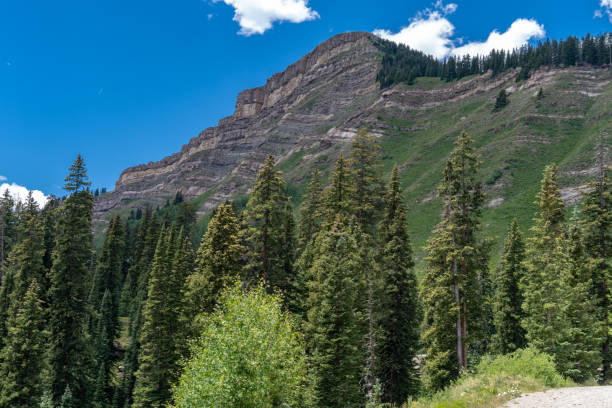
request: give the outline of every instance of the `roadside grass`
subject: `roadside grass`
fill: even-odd
[[[484,358],[476,368],[475,373],[467,374],[445,389],[432,395],[416,400],[406,402],[401,408],[494,408],[525,393],[535,392],[553,388],[566,387],[575,385],[572,381],[564,379],[561,375],[556,372],[552,358],[545,354],[532,349],[519,350],[513,354]]]

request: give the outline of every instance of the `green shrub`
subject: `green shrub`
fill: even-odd
[[[543,381],[544,385],[548,387],[559,387],[566,384],[566,380],[556,371],[554,361],[549,355],[532,348],[518,350],[511,354],[492,357],[484,357],[477,369],[478,374],[493,375],[501,373],[513,376],[523,376],[532,378]]]
[[[564,380],[562,376],[556,371],[553,359],[548,355],[533,349],[518,350],[512,354],[497,356],[485,356],[477,366],[475,373],[464,375],[453,384],[443,390],[415,401],[407,401],[402,408],[488,408],[500,406],[504,402],[520,396],[523,393],[539,391],[549,388],[571,385],[571,381]]]
[[[305,354],[290,317],[282,311],[281,300],[275,296],[268,295],[261,286],[244,293],[237,284],[222,295],[219,307],[215,313],[206,317],[200,340],[193,347],[192,354],[174,391],[175,408],[237,407],[246,408],[303,407],[308,405],[309,391]]]

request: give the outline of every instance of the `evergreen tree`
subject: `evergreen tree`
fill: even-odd
[[[44,239],[45,253],[43,259],[43,263],[48,272],[51,268],[52,264],[52,256],[55,245],[56,235],[56,226],[57,210],[60,205],[59,199],[53,196],[50,196],[47,201],[41,213],[44,232]],[[45,293],[49,290],[49,282],[47,281],[43,286],[43,282],[39,282],[39,284]]]
[[[525,315],[522,324],[525,329],[528,342],[540,350],[556,357],[556,364],[560,364],[560,358],[567,355],[569,346],[566,342],[568,335],[568,322],[564,319],[562,299],[564,295],[562,286],[563,260],[565,253],[564,243],[562,238],[564,217],[563,212],[563,204],[557,180],[558,167],[553,164],[545,168],[540,191],[537,196],[536,204],[538,208],[536,215],[534,228],[532,226],[533,237],[528,240],[526,260],[525,264],[526,268],[523,285],[525,287],[523,308]]]
[[[504,250],[495,281],[495,295],[493,307],[494,311],[494,323],[496,330],[492,340],[492,350],[500,354],[507,354],[526,346],[525,332],[521,324],[524,315],[522,310],[523,296],[520,284],[525,275],[523,263],[525,258],[525,243],[515,218],[510,225],[504,245]]]
[[[193,259],[191,244],[181,231],[177,238],[173,227],[161,234],[153,263],[148,295],[143,310],[144,323],[140,339],[141,349],[134,393],[134,407],[163,407],[170,401],[171,393],[170,386],[178,379],[179,361],[184,352],[184,343],[176,341],[176,338],[184,338],[186,334],[185,321],[184,289],[187,273],[191,270]]]
[[[43,393],[43,373],[45,366],[46,334],[44,330],[45,320],[40,298],[40,290],[34,278],[24,296],[20,298],[16,312],[8,318],[7,327],[7,336],[4,340],[5,345],[0,354],[0,376],[1,380],[0,393],[0,407],[10,408],[15,407],[36,407]]]
[[[246,265],[247,281],[263,279],[272,288],[288,292],[294,279],[293,271],[286,271],[283,262],[293,246],[292,242],[288,241],[285,229],[288,218],[292,216],[291,211],[285,191],[286,187],[280,173],[274,170],[274,156],[268,156],[256,178],[252,193],[247,205],[246,214],[249,227],[247,240],[248,264]],[[294,239],[290,233],[290,240]]]
[[[502,109],[508,104],[507,93],[505,89],[502,89],[498,94],[495,104],[494,109],[494,111],[498,111]]]
[[[379,326],[381,330],[378,351],[378,362],[377,373],[382,383],[383,402],[402,404],[409,395],[416,396],[419,388],[419,381],[413,360],[418,348],[420,316],[417,298],[417,281],[413,269],[414,265],[411,245],[406,223],[406,209],[403,203],[397,165],[393,170],[386,195],[384,217],[380,227],[381,250],[379,258],[383,284],[383,292]]]
[[[227,204],[219,206],[209,223],[207,231],[203,237],[196,256],[195,269],[192,275],[188,277],[187,286],[188,320],[193,321],[199,314],[212,312],[219,296],[223,288],[238,280],[242,269],[241,256],[243,249],[240,241],[238,220],[231,205]]]
[[[113,304],[112,295],[109,289],[106,289],[100,305],[100,309],[98,314],[97,327],[95,331],[96,338],[95,345],[95,354],[98,370],[95,385],[93,402],[96,407],[106,407],[110,398],[112,381],[111,370],[113,362],[114,342],[114,334],[116,327],[115,319],[116,317],[116,310]]]
[[[341,154],[336,161],[335,168],[330,177],[329,185],[323,195],[323,200],[325,211],[325,217],[324,222],[330,224],[336,221],[336,214],[343,214],[347,216],[351,214],[350,201],[350,171],[345,160]]]
[[[580,382],[594,377],[601,362],[600,353],[600,348],[602,341],[601,323],[597,314],[596,301],[591,295],[593,287],[591,264],[586,260],[582,232],[575,217],[563,237],[565,253],[563,276],[561,276],[564,295],[560,300],[567,304],[564,308],[565,319],[569,326],[567,342],[571,345],[565,366],[561,373],[566,376]],[[560,367],[561,361],[556,361]]]
[[[3,273],[3,267],[12,247],[16,241],[17,229],[17,217],[15,213],[15,203],[7,188],[0,199],[0,273]]]
[[[365,333],[363,302],[365,268],[372,266],[364,264],[364,260],[360,258],[360,235],[359,228],[343,215],[338,215],[334,223],[317,235],[315,246],[316,257],[309,273],[309,296],[307,302],[307,319],[305,329],[311,358],[310,362],[316,379],[315,395],[317,407],[360,407],[364,400],[360,384],[364,367],[362,343]]]
[[[87,396],[91,394],[91,380],[93,368],[93,359],[86,332],[86,320],[88,315],[87,298],[88,267],[92,253],[91,221],[93,209],[93,197],[86,189],[88,182],[83,160],[79,155],[70,169],[65,188],[71,194],[60,209],[57,224],[56,242],[50,278],[51,284],[49,295],[51,302],[49,309],[51,390],[56,401],[60,399],[64,392],[69,388],[74,391],[74,399],[79,407],[89,407]]]
[[[319,170],[315,169],[313,173],[306,192],[303,197],[299,220],[298,237],[298,244],[302,249],[310,242],[320,229],[322,210],[322,195],[321,178]]]
[[[422,287],[422,296],[425,308],[425,329],[422,340],[428,345],[425,365],[426,381],[430,388],[440,388],[456,377],[459,372],[467,368],[467,345],[476,345],[483,339],[487,338],[488,322],[488,277],[487,262],[490,243],[479,239],[481,209],[484,201],[481,184],[477,179],[480,162],[475,153],[472,139],[463,131],[457,140],[445,167],[442,184],[439,189],[444,202],[444,209],[441,222],[435,230],[427,245],[427,266]],[[450,314],[455,314],[455,325],[449,323]],[[451,366],[452,357],[456,358],[457,370]],[[449,303],[449,297],[455,301]],[[470,328],[468,337],[468,322]]]
[[[351,209],[355,215],[364,232],[373,234],[375,227],[380,219],[383,205],[382,198],[384,195],[384,187],[379,175],[381,167],[378,156],[380,148],[376,141],[376,137],[367,133],[366,129],[361,129],[353,139],[351,149],[351,153],[349,161],[349,171],[351,175],[350,193]]]
[[[610,247],[612,240],[612,196],[608,174],[608,170],[604,163],[603,139],[599,141],[599,153],[598,179],[588,184],[588,189],[583,194],[582,210],[580,223],[584,233],[585,251],[593,274],[592,278],[594,286],[593,290],[597,300],[597,313],[602,326],[604,338],[601,345],[602,375],[601,380],[605,381],[612,377],[610,366],[612,359],[610,348],[611,327],[610,322],[610,300],[612,296],[612,267],[610,261],[612,251]]]
[[[125,240],[123,226],[120,216],[116,215],[111,221],[108,228],[103,246],[101,255],[98,262],[90,298],[90,303],[94,310],[100,310],[102,307],[102,300],[108,290],[109,294],[109,300],[110,306],[108,312],[109,325],[106,326],[107,334],[111,340],[115,338],[117,334],[119,323],[119,307],[121,288],[123,262],[125,253]]]

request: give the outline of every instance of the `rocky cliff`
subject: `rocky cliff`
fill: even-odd
[[[196,205],[201,216],[222,201],[244,197],[266,155],[275,154],[278,169],[283,171],[296,205],[311,170],[316,167],[326,176],[339,153],[346,150],[349,141],[361,126],[379,136],[385,173],[398,163],[410,212],[411,228],[416,246],[422,244],[438,219],[440,207],[434,195],[446,159],[460,130],[467,130],[477,142],[483,162],[482,174],[488,198],[484,219],[489,234],[502,236],[510,219],[517,216],[524,227],[532,221],[534,198],[544,166],[554,161],[560,164],[564,198],[570,204],[579,199],[579,190],[593,176],[595,158],[601,132],[612,126],[612,77],[609,69],[588,66],[538,70],[526,81],[516,82],[517,71],[508,71],[495,77],[485,74],[447,83],[435,78],[418,78],[414,85],[399,84],[382,91],[375,79],[381,65],[381,54],[371,33],[354,32],[336,35],[281,73],[273,75],[264,86],[244,91],[238,95],[234,114],[219,121],[217,126],[205,130],[174,154],[160,161],[126,169],[121,175],[114,190],[96,199],[95,217],[101,227],[110,214],[150,204],[161,205],[179,191]],[[495,98],[501,88],[508,90],[510,104],[499,113],[492,110]],[[604,136],[605,160],[609,163],[610,141]],[[536,96],[542,87],[542,96]]]
[[[247,185],[251,181],[264,157],[271,153],[282,159],[298,146],[321,142],[329,124],[343,121],[347,114],[347,108],[359,106],[355,101],[372,99],[378,90],[375,80],[379,66],[377,49],[372,45],[370,33],[353,32],[338,35],[325,42],[281,73],[273,75],[264,86],[243,91],[238,96],[235,112],[232,116],[220,120],[218,126],[206,129],[182,147],[181,151],[159,161],[141,165],[124,170],[116,184],[114,191],[104,195],[96,203],[96,217],[100,218],[105,213],[121,208],[134,200],[160,204],[180,190],[187,200],[194,199],[222,183],[202,208],[203,212]],[[325,143],[334,143],[333,134]],[[336,137],[345,137],[341,132]]]

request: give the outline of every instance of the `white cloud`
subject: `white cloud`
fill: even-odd
[[[434,12],[423,18],[414,20],[408,26],[403,28],[397,33],[393,33],[387,30],[375,30],[374,34],[382,38],[406,45],[414,49],[420,50],[428,54],[433,55],[438,58],[443,58],[448,55],[449,51],[452,47],[452,43],[451,38],[454,32],[454,27],[440,12]]]
[[[501,50],[511,50],[526,44],[531,38],[540,38],[544,37],[545,33],[544,27],[532,19],[516,19],[504,34],[495,30],[491,32],[485,42],[472,42],[452,50],[452,54],[457,55],[487,55],[492,49]]]
[[[6,183],[2,183],[0,186],[0,196],[4,194],[7,189],[11,196],[15,201],[26,202],[29,191],[26,187],[21,186],[15,183],[10,184]],[[36,190],[31,190],[34,199],[40,207],[44,206],[48,198],[42,191]]]
[[[223,1],[224,3],[233,7],[235,10],[233,21],[237,21],[241,28],[239,34],[247,36],[255,34],[262,34],[267,30],[271,28],[274,22],[279,21],[289,21],[295,23],[300,23],[306,21],[313,20],[319,17],[318,13],[307,6],[308,0],[212,0],[215,2]]]
[[[595,18],[602,18],[604,14],[604,13],[608,15],[608,19],[612,24],[612,0],[601,0],[600,5],[601,9],[597,10],[595,10],[594,17]]]
[[[375,29],[374,34],[382,38],[403,44],[439,58],[443,58],[452,55],[478,54],[482,55],[487,54],[493,49],[502,49],[509,50],[520,47],[533,38],[542,38],[545,34],[544,27],[534,20],[520,19],[515,20],[507,31],[500,33],[496,30],[492,31],[485,42],[469,42],[460,46],[455,46],[462,43],[462,38],[453,39],[455,27],[447,17],[456,11],[457,5],[453,3],[445,5],[439,0],[434,5],[434,9],[426,9],[420,12],[413,18],[408,26],[395,33],[388,30]],[[612,0],[603,0],[611,2]]]
[[[0,175],[0,181],[6,181],[7,179],[8,178],[2,175]]]

